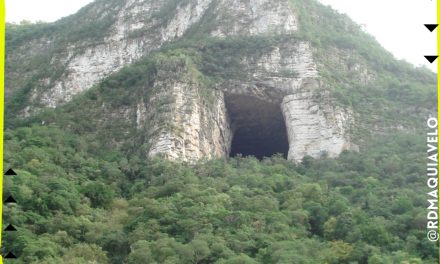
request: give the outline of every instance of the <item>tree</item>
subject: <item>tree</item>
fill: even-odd
[[[110,204],[114,196],[114,193],[111,187],[110,189],[109,186],[101,182],[91,182],[86,185],[83,189],[83,191],[84,195],[90,199],[92,207],[100,207],[107,208]]]

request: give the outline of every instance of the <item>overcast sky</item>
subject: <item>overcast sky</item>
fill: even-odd
[[[437,67],[435,62],[432,66],[424,59],[424,55],[437,55],[436,36],[436,32],[432,33],[427,30],[423,24],[436,23],[436,1],[428,0],[320,0],[322,3],[330,5],[339,11],[347,14],[359,24],[363,24],[367,32],[371,33],[381,44],[385,48],[390,51],[399,59],[404,59],[418,66],[425,65],[437,73]],[[22,20],[41,21],[51,22],[68,15],[74,13],[83,6],[93,1],[91,0],[6,0],[6,20],[9,22],[18,22]]]

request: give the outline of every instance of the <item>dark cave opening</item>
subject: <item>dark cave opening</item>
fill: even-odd
[[[224,97],[229,116],[231,128],[233,135],[231,146],[230,157],[233,157],[240,153],[243,156],[254,156],[260,160],[264,157],[269,157],[279,152],[285,158],[287,158],[289,147],[285,123],[279,104],[262,100],[252,96],[240,95],[228,95]]]

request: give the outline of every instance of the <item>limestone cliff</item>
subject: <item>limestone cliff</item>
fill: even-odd
[[[230,156],[240,153],[261,156],[281,152],[289,159],[299,161],[306,155],[317,157],[325,153],[335,157],[344,150],[357,150],[359,141],[354,142],[354,132],[361,128],[369,130],[376,121],[364,117],[367,111],[377,112],[377,105],[360,101],[353,105],[353,101],[363,97],[358,93],[387,82],[389,78],[384,75],[394,71],[394,66],[382,61],[390,56],[381,50],[373,56],[363,50],[359,43],[366,43],[375,49],[378,45],[346,18],[329,23],[328,17],[337,16],[314,1],[292,0],[222,0],[218,1],[208,0],[97,0],[74,15],[53,24],[44,25],[27,35],[12,38],[7,44],[8,54],[7,58],[6,91],[9,115],[37,116],[43,108],[55,108],[71,112],[71,116],[80,115],[78,109],[88,114],[97,134],[103,134],[102,129],[110,129],[105,138],[117,147],[141,149],[146,156],[162,155],[170,159],[192,162],[196,160]],[[407,68],[407,78],[421,82],[430,83],[430,76],[424,79]],[[387,101],[391,113],[402,110],[393,107],[391,101]],[[340,33],[342,41],[333,37]],[[376,129],[383,131],[385,124]]]
[[[297,25],[292,13],[287,4],[287,0],[283,1],[254,0],[247,3],[232,0],[216,1],[209,0],[177,1],[156,0],[152,1],[128,0],[113,6],[113,23],[102,33],[103,37],[92,44],[82,38],[68,43],[60,49],[55,49],[64,39],[55,36],[39,38],[23,45],[8,55],[8,61],[11,65],[21,58],[39,56],[45,52],[54,52],[49,63],[63,66],[63,73],[57,79],[45,78],[38,80],[44,85],[44,92],[40,87],[36,87],[30,92],[32,100],[48,107],[55,107],[71,100],[73,96],[86,90],[104,78],[152,51],[158,49],[165,43],[181,38],[193,25],[197,23],[205,16],[216,15],[208,19],[218,21],[213,28],[209,29],[212,36],[246,35],[266,34],[275,32],[290,33],[296,29]],[[107,18],[108,14],[100,14],[102,19]],[[16,87],[7,87],[7,91],[17,89]],[[101,11],[88,11],[94,15]],[[208,7],[213,10],[207,14]],[[91,6],[97,9],[101,6]],[[165,10],[172,14],[165,14]]]
[[[147,152],[149,156],[160,154],[168,158],[186,161],[193,161],[205,158],[211,158],[224,156],[229,153],[231,141],[231,134],[223,96],[220,91],[213,92],[211,102],[206,102],[202,95],[202,85],[192,71],[191,66],[184,61],[167,60],[159,63],[156,78],[152,90],[152,95],[145,104],[140,105],[138,118],[148,122],[139,122],[140,128],[149,131]]]
[[[332,157],[347,149],[355,149],[355,145],[351,143],[349,131],[354,122],[352,110],[337,106],[328,93],[321,91],[318,72],[313,61],[310,47],[307,43],[299,41],[270,47],[258,56],[243,54],[237,58],[238,66],[246,75],[231,75],[229,79],[218,80],[209,86],[203,79],[203,74],[192,61],[185,56],[170,54],[158,57],[154,63],[156,71],[151,85],[143,87],[141,93],[148,94],[145,99],[131,104],[129,109],[139,131],[146,135],[144,144],[147,156],[161,155],[174,160],[189,161],[219,157],[226,157],[231,154],[234,138],[239,138],[242,150],[236,153],[246,151],[246,144],[255,145],[275,152],[283,152],[283,143],[288,150],[287,158],[299,161],[306,155],[317,157],[326,152]],[[286,142],[271,139],[284,137],[280,130],[285,130]],[[248,154],[258,155],[250,150]],[[127,127],[135,125],[127,123]],[[253,141],[247,141],[255,136]]]

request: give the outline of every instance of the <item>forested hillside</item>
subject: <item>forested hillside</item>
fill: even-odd
[[[3,225],[13,224],[17,232],[3,232],[3,253],[11,252],[19,258],[5,263],[46,264],[134,263],[169,264],[209,263],[226,264],[319,264],[431,264],[438,263],[439,247],[426,239],[427,192],[426,179],[426,119],[437,113],[436,76],[431,71],[397,60],[349,18],[314,0],[258,1],[266,4],[259,12],[285,1],[295,14],[298,30],[252,34],[252,22],[235,16],[225,3],[243,4],[237,0],[141,0],[97,0],[76,14],[53,23],[6,26],[5,168],[13,168],[18,175],[4,177],[4,198],[11,194],[18,203],[4,205]],[[231,81],[257,89],[273,80],[288,80],[295,84],[297,77],[304,72],[314,76],[310,99],[346,109],[353,121],[347,129],[351,142],[358,147],[358,151],[344,151],[336,158],[331,158],[325,151],[318,157],[305,156],[301,162],[289,161],[279,154],[264,158],[236,156],[209,159],[205,157],[196,162],[179,162],[148,154],[151,139],[164,129],[179,134],[184,128],[167,123],[173,116],[169,114],[178,100],[165,93],[176,86],[154,86],[165,83],[187,84],[198,89],[184,93],[197,95],[201,102],[181,111],[189,115],[203,107],[213,106],[221,87]],[[314,69],[283,69],[283,60],[276,61],[269,55],[284,49],[284,57],[308,61],[308,57],[290,57],[285,51],[295,50],[296,45],[309,47]],[[201,3],[206,12],[181,32],[173,17],[194,6]],[[112,62],[129,61],[103,73],[86,64],[90,55],[96,68],[108,61],[100,52],[109,52]],[[58,88],[74,79],[75,95]],[[148,47],[136,48],[124,49],[136,41]],[[133,3],[133,13],[123,9],[127,3]],[[52,93],[65,101],[50,102]],[[119,40],[121,28],[131,30]],[[78,85],[84,79],[93,85],[86,87]],[[141,49],[143,55],[128,53],[137,48]],[[268,67],[256,68],[265,62]]]
[[[143,160],[89,143],[85,138],[64,132],[56,127],[34,126],[7,132],[5,136],[6,150],[5,164],[17,169],[18,175],[5,178],[6,193],[14,196],[18,203],[4,207],[4,222],[17,226],[18,232],[5,232],[5,251],[11,251],[20,257],[16,263],[253,263],[437,263],[438,248],[426,239],[425,184],[421,176],[424,172],[424,138],[403,134],[395,134],[370,143],[369,147],[360,153],[346,152],[336,159],[323,158],[319,159],[306,158],[299,165],[276,156],[259,161],[254,158],[237,157],[226,160],[213,160],[193,165],[178,164],[161,159]]]

